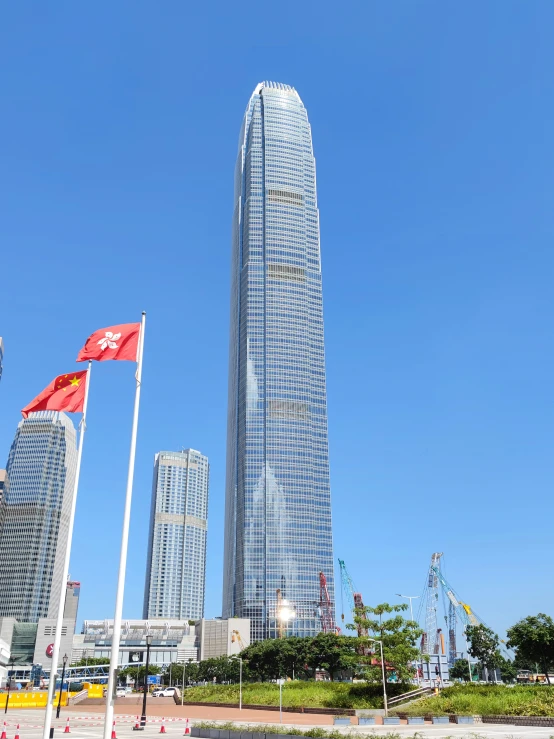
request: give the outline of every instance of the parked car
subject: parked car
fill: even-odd
[[[152,693],[153,698],[154,697],[173,697],[176,693],[176,688],[174,687],[168,687],[168,688],[157,690]]]
[[[126,697],[127,692],[125,687],[118,687],[116,690],[116,696],[117,698]]]

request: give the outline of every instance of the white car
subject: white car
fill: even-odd
[[[119,698],[126,697],[126,693],[127,693],[126,689],[124,687],[120,687],[116,689],[116,697]]]
[[[168,687],[168,688],[157,690],[152,693],[153,698],[154,697],[173,697],[176,693],[176,688],[172,687]]]

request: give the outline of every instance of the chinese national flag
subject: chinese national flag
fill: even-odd
[[[79,352],[76,362],[91,360],[103,361],[108,360],[124,360],[137,361],[138,345],[141,323],[131,323],[118,325],[105,328],[96,331],[88,338],[83,349]]]
[[[42,410],[50,410],[70,412],[82,412],[84,403],[85,391],[88,370],[84,370],[68,374],[61,375],[57,377],[32,401],[21,411],[24,418],[28,417],[29,413]]]

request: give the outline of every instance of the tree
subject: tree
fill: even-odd
[[[171,665],[165,669],[165,671],[162,676],[162,683],[169,686],[170,682],[172,686],[183,686],[183,663],[171,663]],[[198,675],[199,667],[198,663],[191,661],[186,662],[184,673],[185,684],[188,685],[198,680]]]
[[[332,681],[340,673],[354,669],[359,659],[356,652],[357,640],[330,632],[328,633],[321,633],[312,639],[307,651],[307,665],[315,672],[318,668],[326,670],[329,674]]]
[[[469,670],[469,663],[467,659],[457,659],[456,661],[449,670],[449,674],[450,678],[455,679],[460,679],[463,681],[468,682],[470,681]]]
[[[508,640],[507,646],[516,650],[516,659],[539,664],[549,685],[550,683],[549,672],[554,666],[554,620],[542,612],[534,616],[529,616],[519,621],[507,631]]]
[[[135,685],[139,685],[144,684],[145,674],[145,665],[138,666],[131,666],[124,668],[119,671],[119,679],[130,677],[135,680]],[[148,670],[148,674],[152,675],[156,675],[161,672],[161,668],[156,665],[150,664]]]
[[[500,670],[503,682],[515,682],[516,678],[517,678],[518,668],[515,663],[515,662],[508,659],[498,652],[497,657],[497,666]]]
[[[471,625],[466,627],[466,636],[469,642],[468,649],[469,654],[479,660],[485,671],[492,670],[499,666],[498,663],[499,650],[498,652],[499,640],[497,635],[489,628],[483,624],[475,626]]]
[[[313,638],[292,636],[279,639],[269,639],[257,642],[244,649],[241,653],[245,668],[243,676],[250,676],[251,679],[265,681],[287,677],[291,678],[305,676],[306,672],[309,647]]]
[[[207,659],[199,663],[198,670],[198,680],[209,682],[215,682],[219,683],[230,682],[239,682],[239,672],[240,668],[238,660],[224,656],[220,657]]]
[[[416,643],[423,632],[415,621],[405,619],[399,614],[408,609],[407,604],[392,605],[384,603],[373,607],[365,606],[361,609],[357,609],[355,617],[355,624],[348,625],[349,629],[356,630],[360,627],[368,632],[368,637],[360,637],[356,640],[359,652],[358,661],[363,675],[371,680],[377,681],[381,679],[380,647],[371,641],[371,637],[382,641],[384,658],[388,670],[395,673],[396,677],[399,682],[411,679],[415,673],[413,665],[420,657],[420,653]],[[390,618],[385,617],[389,614],[397,614]],[[376,618],[368,618],[368,615],[378,616]]]

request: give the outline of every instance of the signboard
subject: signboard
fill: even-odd
[[[159,675],[148,675],[147,680],[147,684],[150,685],[156,685],[160,684],[161,680],[161,676]]]
[[[52,643],[53,644],[49,644],[46,649],[46,656],[50,658],[52,657],[54,648],[54,644]]]
[[[129,653],[129,661],[132,663],[142,663],[144,660],[144,655],[143,651],[133,651]]]

